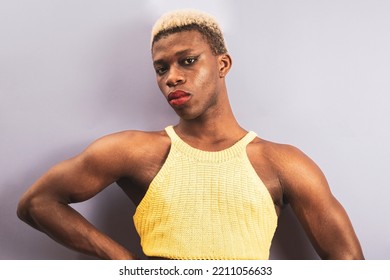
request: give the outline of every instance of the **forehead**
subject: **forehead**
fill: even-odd
[[[154,61],[159,60],[171,55],[186,52],[195,51],[193,52],[202,51],[212,51],[205,37],[199,32],[195,30],[190,31],[183,31],[171,34],[164,37],[154,43],[152,50],[152,56]]]

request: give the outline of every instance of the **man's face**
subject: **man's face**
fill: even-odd
[[[159,87],[171,106],[182,119],[194,119],[209,111],[217,102],[222,83],[220,75],[220,56],[214,56],[207,41],[199,32],[195,31],[185,31],[172,34],[155,42],[152,51],[153,64],[156,72],[157,82]]]

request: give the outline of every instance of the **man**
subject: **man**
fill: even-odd
[[[134,221],[141,238],[142,247],[146,255],[152,258],[185,259],[268,259],[272,239],[277,225],[277,217],[285,204],[289,203],[321,258],[326,259],[363,259],[363,253],[347,214],[332,194],[323,174],[313,161],[296,148],[266,141],[240,127],[232,112],[229,102],[225,80],[232,64],[231,58],[226,49],[221,31],[216,21],[209,15],[195,11],[176,11],[163,16],[155,25],[152,32],[152,57],[158,85],[170,105],[180,118],[178,124],[157,132],[127,131],[106,136],[96,141],[80,154],[55,166],[40,178],[22,197],[18,209],[18,216],[29,224],[69,248],[105,259],[136,259],[135,255],[96,228],[68,205],[90,199],[115,181],[137,206]]]

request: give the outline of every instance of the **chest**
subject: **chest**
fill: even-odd
[[[131,171],[129,175],[119,180],[118,184],[132,201],[137,205],[141,202],[147,191],[150,185],[167,162],[170,149],[170,144],[166,145],[161,145],[157,148],[145,151],[138,158],[137,163]],[[274,203],[276,211],[278,215],[283,204],[283,195],[277,173],[267,159],[261,156],[256,149],[248,147],[247,152],[247,157],[251,166],[256,174],[260,179],[269,193]],[[225,179],[231,177],[229,180],[236,180],[234,184],[240,184],[240,175],[235,172],[235,167],[230,164],[221,164],[212,168],[208,164],[190,163],[183,167],[186,172],[198,172],[195,176],[190,176],[192,181],[198,184],[206,185],[210,183],[214,184],[223,178]],[[180,168],[174,163],[170,162],[171,166],[166,168]],[[171,158],[170,161],[176,161]],[[197,171],[195,171],[195,164],[196,166]],[[179,176],[183,176],[181,173]]]

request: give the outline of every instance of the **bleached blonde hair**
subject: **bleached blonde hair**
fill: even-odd
[[[186,31],[196,30],[203,35],[209,44],[214,55],[224,54],[227,53],[226,45],[223,36],[222,31],[216,19],[208,13],[192,9],[186,9],[182,10],[175,10],[162,15],[155,23],[152,29],[151,46],[160,39],[172,34],[179,32]]]

